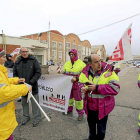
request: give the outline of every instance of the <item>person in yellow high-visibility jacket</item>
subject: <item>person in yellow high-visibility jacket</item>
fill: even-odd
[[[13,138],[12,134],[17,125],[17,123],[15,113],[15,108],[14,99],[15,99],[21,96],[25,96],[28,92],[29,91],[31,91],[31,88],[26,86],[25,84],[15,85],[17,84],[25,81],[24,79],[14,78],[8,78],[7,75],[7,70],[5,66],[4,68],[4,64],[6,60],[6,55],[4,50],[0,48],[0,140],[13,140]]]
[[[63,68],[63,74],[73,76],[73,79],[72,77],[71,81],[73,84],[70,96],[68,111],[68,113],[72,113],[73,109],[74,101],[75,100],[76,111],[77,111],[79,115],[78,117],[78,121],[81,121],[83,118],[84,111],[83,108],[83,104],[82,93],[78,91],[78,84],[79,76],[83,68],[86,66],[84,62],[83,62],[79,59],[78,58],[77,50],[73,49],[69,52],[70,60],[66,62]]]

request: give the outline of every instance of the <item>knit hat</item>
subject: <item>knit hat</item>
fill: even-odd
[[[0,49],[0,57],[1,57],[7,53],[1,48]]]

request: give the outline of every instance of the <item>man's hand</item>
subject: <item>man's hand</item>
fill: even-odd
[[[28,86],[26,85],[28,89],[29,93],[30,92],[32,91],[32,87],[30,86]]]
[[[86,93],[87,89],[86,87],[82,87],[81,90],[82,93]]]
[[[91,84],[93,85],[88,85],[88,90],[93,91],[95,90],[96,84]]]
[[[76,79],[75,77],[71,79],[72,84],[73,83],[77,80]]]
[[[20,78],[19,80],[18,78],[18,83],[25,83],[25,79],[24,78]]]

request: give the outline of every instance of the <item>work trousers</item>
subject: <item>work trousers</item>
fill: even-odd
[[[39,121],[41,120],[41,113],[39,108],[33,99],[31,97],[30,101],[31,99],[32,108],[32,112],[34,119],[34,120]],[[29,103],[27,103],[27,96],[22,96],[22,100],[23,114],[24,117],[30,117],[29,110]],[[38,102],[39,102],[39,98],[38,94],[33,95],[34,97],[37,101]]]
[[[75,101],[75,105],[77,113],[78,111],[79,116],[82,116],[84,114],[83,105],[82,93],[77,90],[79,89],[72,89],[71,91],[69,103],[68,112],[72,112],[73,111],[74,99]]]
[[[103,118],[100,120],[99,121],[98,116],[99,112],[97,111],[89,110],[88,108],[88,115],[87,119],[89,127],[89,138],[87,139],[92,140],[103,140],[105,137],[106,126],[108,118],[108,115]]]

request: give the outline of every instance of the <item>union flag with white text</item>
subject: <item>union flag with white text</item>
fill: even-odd
[[[133,58],[131,47],[131,40],[132,36],[131,29],[132,23],[126,30],[123,35],[119,42],[115,48],[115,49],[112,54],[109,61],[117,61],[126,60],[124,61],[132,60]]]

